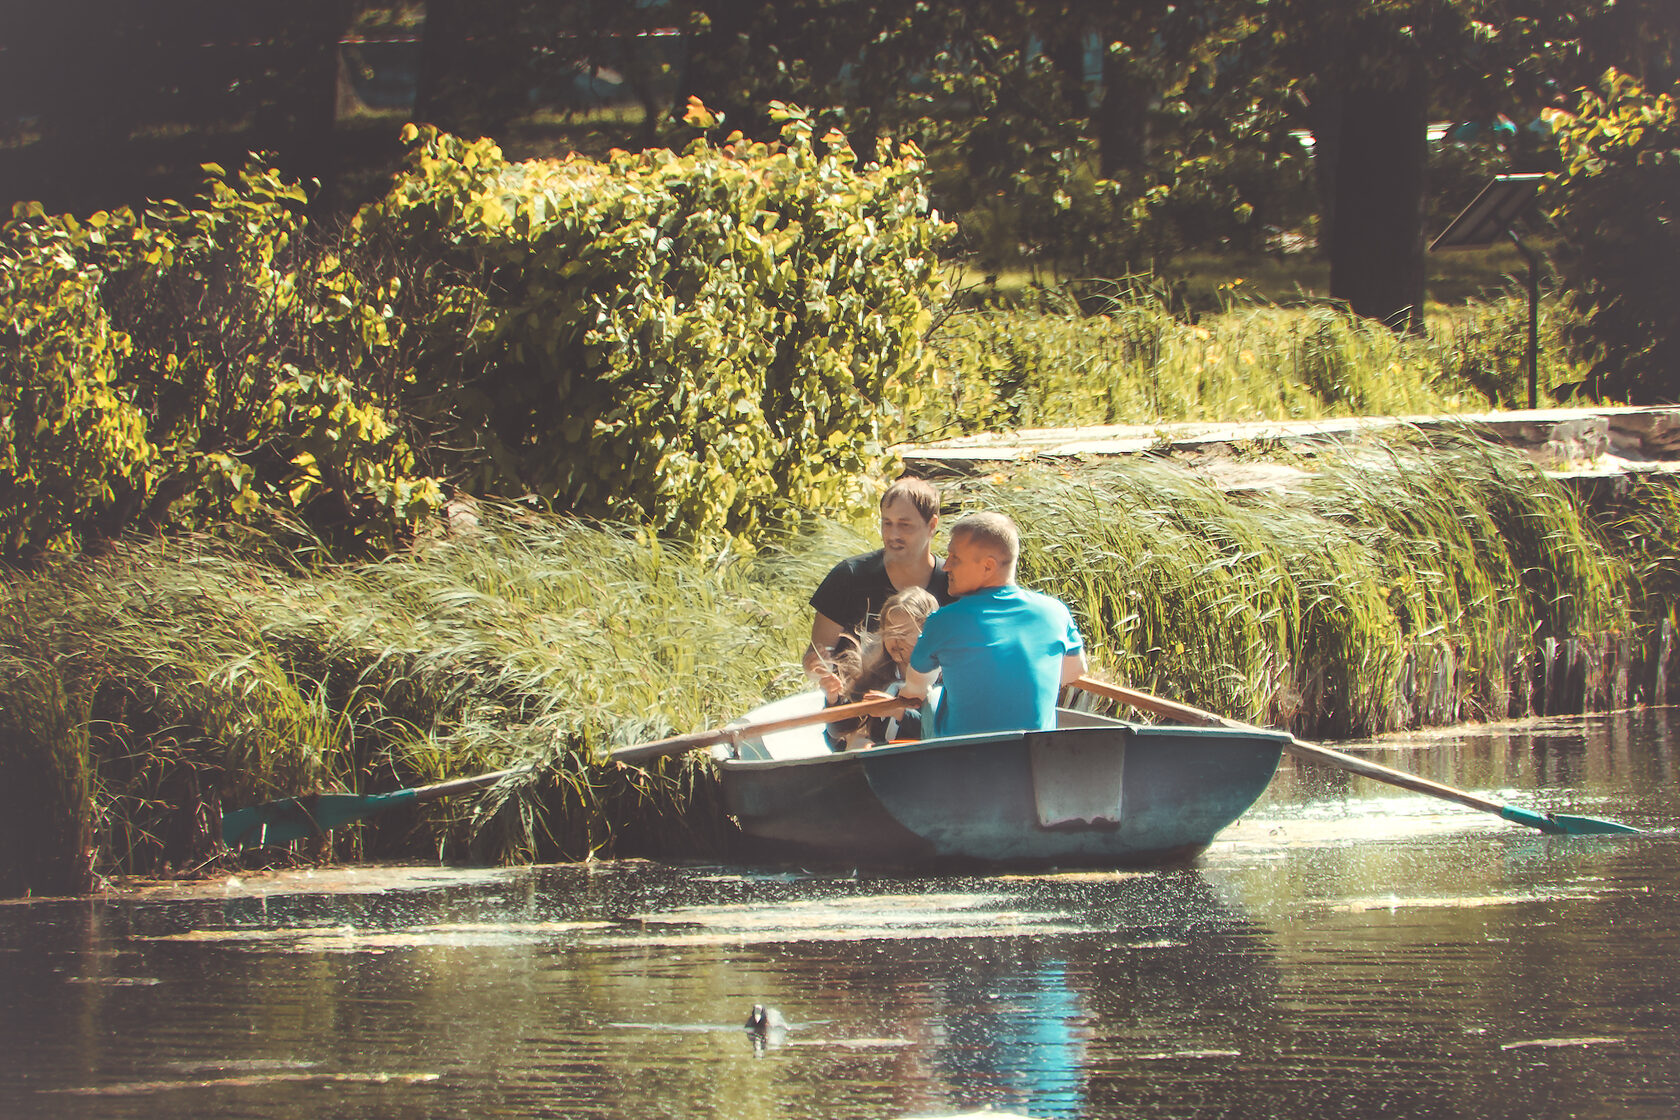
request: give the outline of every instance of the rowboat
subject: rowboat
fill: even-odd
[[[1149,725],[1063,708],[1055,730],[1003,732],[895,743],[848,751],[831,750],[820,725],[806,724],[714,747],[725,804],[760,857],[891,866],[951,865],[1116,867],[1177,862],[1192,859],[1253,804],[1269,784],[1290,735],[1264,729]],[[740,727],[795,722],[822,711],[822,694],[811,691],[762,706],[736,721]]]
[[[1072,865],[1120,866],[1178,861],[1195,856],[1255,801],[1268,784],[1282,753],[1463,805],[1552,835],[1636,834],[1638,829],[1613,821],[1514,806],[1194,707],[1082,675],[1077,689],[1190,725],[1147,725],[1061,708],[1056,730],[938,738],[839,752],[830,748],[819,724],[896,712],[895,701],[880,697],[824,709],[821,693],[810,692],[759,707],[728,727],[622,746],[609,752],[612,763],[638,766],[708,747],[715,750],[726,804],[762,856],[889,864]],[[517,773],[503,770],[384,793],[320,793],[277,800],[224,813],[223,837],[230,848],[254,844],[284,844],[403,805],[496,785]]]

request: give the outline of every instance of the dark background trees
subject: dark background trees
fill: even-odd
[[[292,173],[330,184],[341,162],[335,127],[339,43],[360,7],[354,0],[300,0],[282,5],[228,4],[205,0],[165,0],[130,5],[107,0],[65,0],[51,4],[12,5],[0,26],[0,181],[10,199],[37,199],[53,210],[79,211],[190,193],[201,178],[200,161],[240,163],[246,150],[272,150]]]
[[[1331,295],[1402,330],[1421,324],[1426,236],[1494,171],[1555,168],[1556,147],[1530,123],[1613,66],[1659,90],[1675,78],[1676,14],[1668,0],[995,0],[940,6],[908,0],[411,0],[302,0],[283,6],[66,0],[21,8],[0,27],[0,180],[7,194],[70,212],[192,191],[202,159],[237,164],[246,150],[269,150],[284,170],[318,183],[316,209],[345,209],[378,192],[400,155],[394,118],[357,110],[358,58],[347,44],[371,28],[405,42],[406,119],[499,140],[514,155],[687,143],[684,106],[696,97],[748,136],[774,137],[771,101],[798,103],[848,136],[861,161],[873,159],[877,137],[915,140],[929,155],[935,200],[963,229],[959,245],[985,272],[1024,266],[1093,277],[1163,269],[1185,248],[1260,250],[1280,234],[1317,246],[1329,264]],[[1426,138],[1431,121],[1453,125],[1444,145]]]

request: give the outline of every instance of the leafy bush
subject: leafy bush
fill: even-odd
[[[280,514],[300,517],[323,532],[339,532],[377,546],[388,545],[396,528],[441,502],[441,490],[433,479],[413,478],[413,453],[392,418],[397,403],[390,387],[366,375],[364,355],[376,349],[384,326],[378,292],[345,293],[349,284],[335,246],[312,240],[302,212],[303,190],[256,164],[230,176],[211,164],[203,196],[192,206],[163,202],[145,214],[145,229],[166,251],[162,259],[131,271],[107,292],[114,314],[130,326],[135,343],[129,378],[168,466],[148,495],[142,516],[149,523]]]
[[[1647,90],[1631,77],[1611,69],[1597,91],[1583,91],[1577,112],[1548,111],[1563,154],[1564,169],[1553,188],[1557,201],[1552,214],[1567,242],[1559,257],[1571,299],[1582,317],[1582,328],[1573,336],[1577,351],[1594,359],[1586,388],[1595,395],[1638,402],[1671,401],[1680,396],[1680,327],[1676,326],[1675,309],[1680,300],[1680,169],[1680,86],[1667,93]]]
[[[301,188],[255,163],[233,176],[210,164],[203,195],[191,205],[165,201],[138,215],[129,210],[96,213],[84,221],[20,205],[0,235],[0,292],[5,292],[0,377],[7,445],[0,463],[0,554],[17,559],[137,524],[191,526],[224,520],[303,520],[348,542],[386,546],[401,527],[442,500],[436,481],[415,475],[413,453],[396,423],[393,387],[371,376],[385,326],[379,303],[349,280],[333,247],[308,241]]]
[[[137,525],[195,526],[218,520],[304,523],[338,549],[382,549],[443,497],[440,477],[475,493],[533,494],[558,510],[646,523],[659,532],[707,542],[744,541],[780,513],[847,506],[885,458],[883,429],[917,402],[931,305],[941,297],[935,251],[949,230],[929,211],[915,148],[881,149],[865,170],[837,131],[817,141],[803,112],[779,106],[786,136],[780,145],[696,142],[688,151],[508,164],[494,145],[411,128],[412,161],[385,198],[330,235],[308,227],[302,189],[256,162],[231,176],[212,164],[200,199],[74,219],[22,208],[5,228],[0,283],[7,294],[0,387],[10,438],[0,466],[0,525],[7,557]]]
[[[929,210],[915,148],[882,149],[864,171],[837,131],[823,136],[820,154],[803,113],[780,106],[785,138],[780,145],[696,142],[685,152],[618,153],[604,163],[578,158],[509,164],[495,145],[410,127],[411,163],[386,197],[356,218],[362,236],[386,238],[482,284],[485,306],[434,306],[411,329],[459,340],[464,355],[435,350],[437,360],[417,370],[418,389],[454,427],[448,440],[470,448],[455,463],[470,490],[533,495],[568,513],[639,521],[690,539],[748,538],[775,513],[844,506],[883,457],[882,426],[914,404],[925,363],[921,340],[940,292],[935,252],[947,230]],[[692,119],[710,123],[698,105]]]
[[[120,371],[131,350],[130,338],[112,325],[100,299],[101,270],[78,259],[79,250],[99,229],[27,214],[7,227],[7,243],[0,258],[0,554],[16,556],[65,545],[90,521],[104,517],[115,503],[117,487],[143,486],[157,450],[147,437],[145,418],[121,384]]]

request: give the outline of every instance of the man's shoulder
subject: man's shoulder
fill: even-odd
[[[857,625],[867,612],[867,603],[877,597],[878,585],[886,581],[883,550],[849,557],[835,564],[813,592],[809,601],[816,610],[847,628]]]
[[[1052,595],[1016,585],[1012,585],[1016,601],[1036,613],[1048,617],[1057,619],[1071,616],[1071,612],[1063,601]]]
[[[1062,600],[1047,593],[1015,585],[1015,589],[1023,597],[1029,601],[1041,605],[1048,605],[1052,604],[1058,607],[1064,606]]]

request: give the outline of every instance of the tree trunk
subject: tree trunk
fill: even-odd
[[[1321,253],[1327,260],[1334,238],[1336,187],[1336,169],[1341,149],[1340,139],[1343,121],[1344,90],[1329,82],[1323,82],[1315,90],[1304,114],[1307,125],[1314,138],[1312,149],[1312,170],[1318,196],[1319,214],[1317,238]]]
[[[1100,173],[1104,178],[1113,178],[1128,170],[1140,169],[1146,164],[1148,152],[1148,125],[1152,85],[1138,67],[1111,51],[1105,51],[1102,64],[1102,97],[1097,107],[1094,126],[1099,151]]]
[[[464,123],[461,101],[469,70],[467,37],[470,21],[465,0],[427,0],[421,42],[415,110],[415,118],[418,123],[431,124],[444,131],[461,131]]]
[[[1068,117],[1081,120],[1088,116],[1090,110],[1089,99],[1084,80],[1085,68],[1085,28],[1073,12],[1063,13],[1062,26],[1050,30],[1050,39],[1047,52],[1057,73]]]
[[[1343,94],[1340,132],[1335,145],[1333,200],[1329,245],[1332,296],[1346,301],[1356,314],[1382,320],[1395,329],[1418,333],[1423,329],[1424,271],[1423,207],[1427,158],[1427,80],[1422,58],[1413,58],[1398,85],[1352,85]]]
[[[710,21],[706,30],[688,37],[686,63],[676,99],[676,109],[680,113],[689,96],[698,98],[710,109],[725,116],[725,130],[738,127],[751,136],[762,115],[743,97],[742,76],[747,70],[749,55],[748,37],[756,24],[764,21],[755,10],[755,0],[711,0],[703,6]]]
[[[269,92],[257,114],[253,137],[259,145],[276,150],[283,170],[304,182],[314,180],[320,187],[312,193],[317,210],[329,210],[335,193],[337,168],[336,120],[339,78],[339,40],[348,26],[353,12],[346,0],[314,0],[307,4],[294,3],[289,27],[263,29],[271,39],[271,51],[282,77]]]

